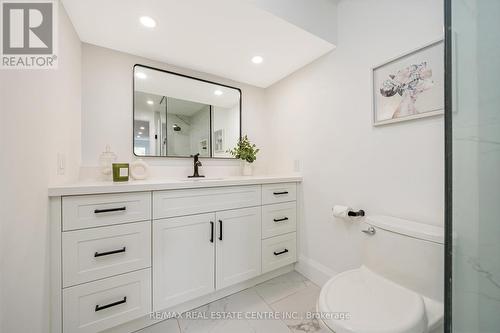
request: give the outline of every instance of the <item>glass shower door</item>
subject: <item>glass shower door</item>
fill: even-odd
[[[447,28],[447,108],[446,115],[447,137],[447,225],[448,256],[447,261],[447,332],[481,333],[500,332],[500,0],[446,0]]]

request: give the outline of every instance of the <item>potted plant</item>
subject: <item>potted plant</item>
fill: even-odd
[[[235,148],[228,151],[232,156],[238,159],[242,160],[242,174],[245,176],[252,176],[252,163],[256,160],[256,156],[260,149],[256,148],[256,145],[251,143],[246,135],[240,139]]]

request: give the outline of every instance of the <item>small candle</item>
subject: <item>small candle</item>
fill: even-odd
[[[112,164],[113,170],[113,181],[116,182],[125,182],[129,180],[129,164],[127,163],[114,163]]]

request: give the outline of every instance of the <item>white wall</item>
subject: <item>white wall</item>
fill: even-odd
[[[315,35],[335,45],[337,42],[337,18],[336,13],[338,0],[248,0],[263,9]]]
[[[82,95],[82,178],[95,178],[99,155],[103,152],[106,144],[110,144],[112,150],[117,154],[120,161],[128,162],[133,159],[132,150],[132,73],[134,64],[142,64],[193,76],[236,87],[242,90],[243,133],[247,133],[251,139],[260,146],[264,146],[266,142],[264,137],[265,129],[264,90],[262,89],[206,74],[180,68],[100,47],[84,43],[82,57],[83,80]],[[167,176],[184,177],[192,172],[192,160],[185,159],[145,158],[147,162],[152,166],[151,170],[152,176]],[[229,175],[240,174],[239,162],[228,160],[203,160],[202,173],[211,176]],[[263,152],[256,164],[256,172],[262,173],[266,172],[265,165],[261,161],[266,158]]]
[[[266,119],[272,126],[267,140],[272,143],[269,165],[271,171],[293,171],[295,159],[300,161],[303,177],[303,222],[301,226],[300,252],[304,261],[308,259],[331,272],[338,272],[360,265],[360,239],[359,224],[349,223],[332,218],[331,209],[334,204],[342,204],[364,209],[370,214],[386,214],[437,225],[443,225],[444,185],[444,118],[438,117],[372,128],[370,68],[398,55],[441,37],[443,32],[443,2],[435,0],[345,0],[338,4],[338,42],[337,49],[268,89]]]
[[[0,331],[8,333],[49,332],[49,253],[48,224],[47,220],[48,208],[47,186],[51,183],[60,183],[76,180],[80,161],[81,73],[81,44],[63,8],[59,8],[59,68],[55,70],[0,70],[0,126],[2,163],[1,200],[2,208],[0,222],[2,230],[0,245],[1,260],[0,267],[2,274],[0,303],[3,320],[0,326]],[[66,155],[66,175],[57,175],[57,152]]]

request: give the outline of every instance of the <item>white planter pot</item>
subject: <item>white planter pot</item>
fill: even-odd
[[[249,163],[245,161],[242,161],[241,165],[242,171],[242,175],[245,176],[251,176],[253,172],[253,168],[252,163]]]

